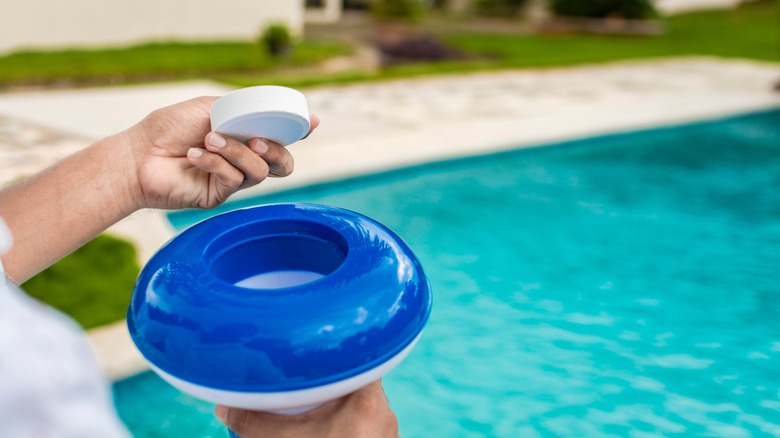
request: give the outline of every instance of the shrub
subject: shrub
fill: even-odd
[[[136,250],[131,243],[108,235],[103,234],[24,283],[22,287],[28,294],[50,305],[71,316],[84,328],[90,328],[121,320],[125,317],[136,278],[140,270],[136,260]]]
[[[395,40],[381,41],[377,44],[384,65],[390,65],[408,62],[420,62],[439,61],[465,58],[464,54],[457,50],[444,44],[436,38],[430,35],[422,34],[414,34]]]
[[[273,57],[280,57],[289,53],[292,45],[292,37],[288,28],[283,24],[276,23],[267,26],[261,34],[260,38],[260,42],[266,49],[269,54]]]
[[[424,14],[425,10],[421,0],[376,0],[371,7],[371,13],[377,19],[383,21],[418,21]]]
[[[618,17],[628,19],[642,19],[655,17],[656,13],[651,0],[550,0],[550,5],[553,12],[557,15],[593,18],[599,18]]]
[[[527,0],[474,0],[473,4],[476,12],[482,15],[493,16],[513,16],[517,15],[521,7],[524,6]]]

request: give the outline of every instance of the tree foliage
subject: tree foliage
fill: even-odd
[[[642,19],[655,17],[656,13],[651,0],[550,0],[550,5],[552,10],[556,15],[580,17],[595,18],[601,18],[616,17],[628,19]]]
[[[517,15],[519,11],[527,2],[527,0],[474,0],[473,4],[476,11],[481,15],[496,16],[513,16]]]

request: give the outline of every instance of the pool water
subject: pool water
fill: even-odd
[[[536,148],[432,164],[281,193],[223,206],[222,210],[262,203],[301,201],[331,204],[364,213],[393,228],[418,254],[431,280],[435,298],[432,318],[415,352],[383,381],[404,437],[629,436],[780,436],[780,111],[769,111],[721,120],[600,137]],[[149,372],[114,385],[119,413],[137,436],[226,436],[209,405],[178,393]],[[181,228],[214,212],[171,213],[171,222]]]

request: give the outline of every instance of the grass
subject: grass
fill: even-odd
[[[209,78],[240,86],[268,83],[298,87],[389,79],[429,75],[516,68],[545,68],[620,60],[695,55],[703,55],[780,62],[780,36],[777,1],[764,0],[746,4],[735,10],[692,13],[666,18],[667,34],[654,37],[605,36],[564,34],[560,35],[508,35],[504,33],[469,33],[445,32],[441,34],[443,39],[471,56],[470,60],[403,65],[375,71],[359,71],[324,73],[299,67],[312,66],[325,59],[350,53],[351,48],[342,43],[305,40],[296,46],[291,57],[282,61],[269,57],[259,45],[251,42],[193,43],[164,43],[103,50],[79,50],[17,53],[0,58],[0,86],[55,83],[78,84],[122,83],[166,79]]]
[[[76,251],[27,281],[21,286],[28,294],[58,309],[74,318],[83,328],[87,329],[124,319],[132,292],[139,270],[136,260],[136,251],[131,243],[104,234],[97,237]]]
[[[249,72],[256,74],[276,69],[311,65],[328,58],[349,53],[350,48],[343,44],[304,41],[297,45],[289,57],[281,60],[270,57],[258,44],[247,42],[183,43],[157,43],[131,47],[96,50],[34,51],[14,53],[0,58],[0,85],[67,83],[82,84],[133,82],[166,79],[182,79],[198,77],[217,77],[228,73]]]
[[[775,1],[765,0],[746,4],[735,10],[702,12],[673,16],[664,20],[668,31],[660,36],[615,36],[568,34],[548,35],[511,35],[504,33],[467,33],[445,32],[440,35],[445,41],[472,56],[472,60],[413,64],[383,69],[378,72],[351,72],[317,77],[307,76],[273,77],[278,83],[290,86],[305,86],[389,79],[430,75],[519,68],[544,68],[568,66],[610,61],[700,55],[780,62],[780,27],[778,21],[780,12]],[[257,77],[250,75],[238,75],[222,78],[233,85],[246,86],[257,82]]]
[[[496,35],[452,35],[447,38],[450,43],[468,52],[492,55],[497,60],[492,63],[502,67],[549,67],[627,59],[650,58],[689,55],[707,55],[731,58],[743,58],[768,61],[780,61],[780,34],[777,14],[773,1],[745,5],[738,10],[706,12],[669,17],[666,22],[667,33],[658,37],[647,36],[559,35],[520,36]]]

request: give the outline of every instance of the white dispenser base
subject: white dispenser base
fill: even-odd
[[[302,413],[315,408],[327,402],[349,394],[379,379],[396,366],[410,353],[418,341],[420,335],[400,352],[387,361],[372,369],[344,380],[317,387],[299,390],[275,392],[254,393],[224,390],[197,385],[177,378],[150,364],[151,368],[166,381],[181,391],[195,397],[215,403],[238,408],[270,412],[278,414],[291,415]]]

